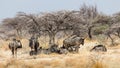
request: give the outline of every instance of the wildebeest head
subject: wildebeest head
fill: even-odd
[[[20,40],[17,40],[17,48],[22,48],[22,44]]]

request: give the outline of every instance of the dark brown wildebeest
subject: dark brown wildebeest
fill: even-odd
[[[17,58],[17,50],[18,48],[22,48],[22,45],[20,40],[13,39],[12,42],[9,43],[9,48],[11,51],[14,58],[14,56],[15,54]]]
[[[53,53],[63,54],[67,54],[68,52],[67,48],[66,50],[62,45],[62,47],[58,47],[58,45],[57,44],[53,44],[50,48],[50,52]]]
[[[46,54],[50,54],[51,53],[49,48],[45,49],[41,47],[40,47],[38,51],[38,53]]]
[[[90,51],[94,51],[99,52],[99,51],[106,52],[107,50],[107,48],[103,45],[96,45],[98,46],[94,46]]]
[[[30,55],[37,54],[39,45],[39,43],[37,39],[38,38],[31,37],[31,39],[29,39],[29,47],[31,48]]]
[[[47,54],[54,53],[58,53],[59,49],[57,44],[51,44],[48,46],[51,46],[47,49],[43,49],[41,46],[39,49],[40,52],[43,53]]]
[[[49,49],[51,53],[57,53],[58,51],[58,45],[56,44],[51,44]]]
[[[63,54],[67,54],[68,51],[64,48],[62,47],[58,47],[58,45],[56,44],[51,44],[49,48],[45,49],[41,47],[39,48],[38,52],[41,53],[47,54],[54,53]]]
[[[67,54],[68,52],[68,50],[64,47],[63,46],[58,49],[58,54]]]
[[[78,52],[80,47],[80,44],[84,45],[84,38],[82,38],[77,36],[74,36],[70,37],[64,40],[63,43],[63,47],[69,51],[70,52],[74,52],[72,51]]]

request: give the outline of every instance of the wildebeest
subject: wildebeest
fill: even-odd
[[[107,50],[107,48],[103,45],[96,45],[98,46],[94,46],[90,51],[98,51],[96,52],[101,51],[106,52]]]
[[[22,48],[22,45],[20,40],[13,39],[12,42],[9,43],[9,48],[11,51],[14,58],[14,56],[15,54],[17,58],[17,50],[18,48]]]
[[[72,51],[78,52],[80,47],[80,44],[84,45],[84,38],[82,38],[78,36],[75,35],[75,36],[70,37],[64,40],[63,43],[63,47],[67,49],[69,52],[74,52]]]
[[[38,53],[46,54],[50,54],[50,52],[49,48],[47,49],[45,49],[41,47],[38,49]]]
[[[58,45],[56,44],[51,44],[49,48],[45,49],[41,47],[40,47],[38,51],[40,52],[38,53],[48,54],[52,53],[63,54],[67,54],[68,51],[64,48],[62,47],[58,47]]]
[[[49,49],[51,53],[57,53],[58,51],[58,45],[56,44],[51,44]]]
[[[39,45],[39,43],[37,39],[38,38],[31,37],[31,39],[29,39],[29,47],[31,48],[30,55],[37,54]]]
[[[68,52],[68,50],[62,46],[62,48],[61,46],[58,50],[58,54],[67,54]]]
[[[67,54],[68,52],[67,48],[66,50],[62,45],[62,47],[58,47],[58,45],[57,44],[53,44],[50,48],[50,52],[53,53],[63,54]]]
[[[54,53],[58,53],[59,49],[57,44],[51,44],[48,46],[51,46],[47,49],[42,49],[42,53],[43,52],[47,54]]]

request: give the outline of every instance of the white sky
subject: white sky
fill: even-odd
[[[47,12],[53,11],[64,10],[79,10],[80,6],[85,3],[85,4],[90,5],[96,5],[99,11],[100,11],[106,14],[110,14],[110,15],[112,14],[120,11],[120,0],[0,0],[0,20],[5,19],[3,18],[11,17],[15,16],[16,13],[20,11],[28,13],[32,13]]]

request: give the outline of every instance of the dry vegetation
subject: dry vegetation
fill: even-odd
[[[120,12],[114,14],[110,16],[102,13],[98,11],[96,6],[88,6],[84,4],[78,11],[74,10],[68,11],[67,10],[54,12],[33,14],[28,14],[23,12],[19,12],[16,16],[12,18],[8,18],[4,19],[0,25],[0,68],[120,68],[120,58],[117,56],[120,56]],[[52,54],[48,55],[44,54],[40,54],[35,56],[29,56],[29,53],[30,49],[28,46],[29,44],[28,39],[33,35],[37,36],[40,44],[43,48],[49,48],[49,44],[53,43],[57,44],[60,46],[64,45],[63,44],[63,40],[72,35],[77,35],[85,38],[85,45],[80,48],[78,54],[72,54],[70,53],[66,55],[64,54],[58,55],[60,54]],[[8,44],[13,37],[20,39],[23,45],[23,49],[18,50],[17,58],[12,58],[11,52],[10,51],[8,47]],[[102,44],[106,46],[108,50],[105,53],[101,52],[90,52],[90,49],[96,45],[98,44]]]
[[[92,40],[93,41],[87,40],[84,41],[86,42],[84,46],[81,46],[81,47],[78,54],[74,54],[70,53],[66,55],[64,54],[61,55],[57,54],[52,54],[48,55],[44,54],[40,54],[36,56],[29,56],[29,48],[27,43],[29,42],[25,39],[23,39],[22,42],[24,46],[23,49],[22,49],[18,51],[18,55],[17,58],[12,58],[12,56],[10,50],[7,49],[7,44],[8,44],[7,42],[3,44],[5,46],[1,46],[0,51],[1,51],[0,56],[0,68],[119,68],[120,66],[120,62],[119,64],[120,59],[117,57],[120,56],[120,49],[119,51],[120,45],[110,48],[112,47],[108,47],[107,46],[108,50],[106,53],[102,52],[89,52],[89,51],[94,45],[99,44],[99,42]]]

